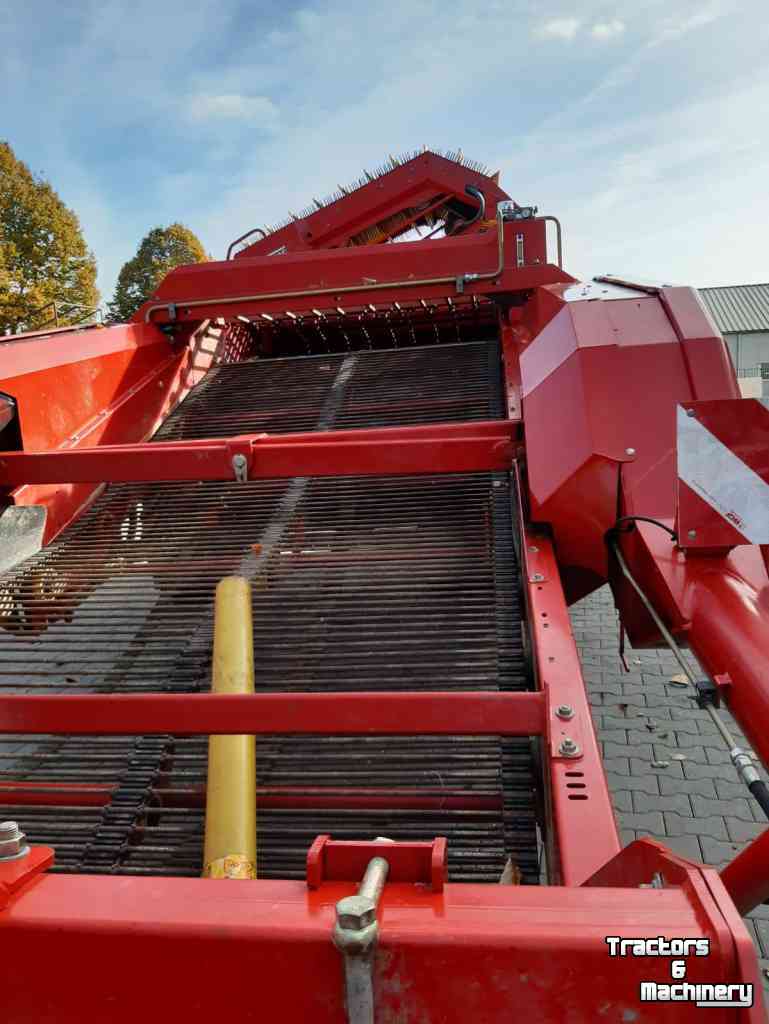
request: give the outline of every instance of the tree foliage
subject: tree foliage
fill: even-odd
[[[99,295],[96,285],[96,261],[84,242],[77,215],[65,205],[48,182],[33,175],[27,166],[17,159],[9,143],[0,141],[0,334],[37,329],[54,318],[53,301],[61,324],[77,323],[99,304]]]
[[[202,244],[194,233],[182,224],[175,223],[165,228],[158,227],[151,230],[140,243],[136,256],[124,264],[119,274],[113,299],[109,305],[109,320],[113,322],[126,322],[133,314],[152,294],[169,271],[180,265],[206,261],[208,259]]]

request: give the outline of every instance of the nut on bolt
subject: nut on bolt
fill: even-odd
[[[580,749],[578,744],[574,740],[569,737],[564,737],[559,746],[558,751],[561,756],[569,758],[570,757],[576,757],[580,755]]]
[[[344,954],[349,956],[366,955],[375,945],[378,933],[378,926],[376,914],[377,904],[366,896],[354,895],[341,899],[336,906],[336,924],[332,936],[334,944]]]
[[[20,830],[17,822],[13,821],[0,822],[0,861],[13,860],[27,855],[30,849],[26,842],[26,835]]]
[[[570,705],[562,704],[556,708],[556,714],[560,719],[567,720],[571,719],[574,715],[574,709]]]
[[[376,907],[372,900],[358,895],[354,895],[343,899],[338,902],[336,907],[337,923],[341,929],[353,931],[360,931],[369,926],[376,918]]]

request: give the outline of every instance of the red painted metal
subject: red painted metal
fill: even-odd
[[[171,733],[175,735],[305,733],[418,735],[450,735],[488,735],[533,736],[542,734],[545,724],[545,698],[543,694],[486,691],[437,693],[270,693],[251,695],[207,694],[14,695],[0,696],[0,731],[8,733],[118,735]]]
[[[264,256],[283,248],[290,252],[347,246],[360,233],[406,210],[421,207],[421,216],[434,206],[434,197],[453,198],[474,209],[478,201],[465,192],[467,184],[480,189],[485,196],[487,211],[494,211],[497,203],[510,198],[492,177],[432,152],[425,151],[402,163],[392,161],[386,173],[353,190],[339,189],[345,194],[335,201],[294,219],[287,225],[246,247],[235,255],[236,259]],[[398,222],[396,234],[407,230],[414,217]],[[383,240],[389,235],[383,230]]]
[[[46,336],[8,341],[3,345],[3,365],[0,371],[0,389],[17,399],[24,451],[53,450],[71,452],[90,449],[96,446],[145,440],[212,365],[216,344],[204,326],[185,344],[180,340],[174,348],[156,329],[139,324],[93,330],[71,330],[58,336],[54,343]],[[94,497],[98,488],[66,480],[57,485],[39,484],[28,478],[20,480],[10,499],[17,505],[43,504],[48,509],[44,541],[51,541]]]
[[[502,470],[510,468],[515,425],[497,421],[359,430],[290,435],[245,435],[225,441],[207,440],[114,446],[54,452],[0,452],[0,486],[16,487],[22,484],[136,481],[234,479],[233,455],[245,455],[250,477],[329,476],[375,474],[406,474]]]
[[[351,788],[300,786],[272,787],[257,787],[257,800],[259,808],[299,808],[380,809],[391,810],[398,809],[490,811],[501,808],[501,798],[497,795],[486,795],[470,791],[440,789],[430,790],[421,789]],[[201,786],[170,789],[162,787],[153,787],[153,794],[163,806],[200,807],[205,806],[206,788]],[[0,804],[4,803],[4,789],[0,786]],[[19,803],[32,802],[20,799]]]
[[[619,852],[620,844],[575,642],[572,633],[552,543],[545,533],[526,523],[522,503],[519,512],[522,527],[521,556],[530,636],[539,686],[547,699],[548,717],[546,735],[550,799],[552,803],[556,845],[553,873],[566,885],[578,885]],[[567,737],[577,745],[577,756],[565,757],[559,747]],[[572,711],[569,718],[559,717],[558,710],[562,706]],[[590,835],[590,843],[575,841],[575,836]],[[521,478],[516,466],[519,497],[522,493]]]
[[[433,893],[438,894],[443,891],[447,875],[447,840],[439,836],[431,842],[347,841],[332,840],[327,834],[316,837],[308,852],[306,878],[308,889],[317,890],[326,882],[358,882],[362,879],[368,864],[373,857],[380,857],[388,862],[389,868],[387,879],[389,883],[409,883],[430,886]]]
[[[345,1020],[340,958],[331,941],[336,901],[354,892],[358,883],[329,882],[310,892],[303,882],[213,882],[205,879],[164,879],[52,875],[19,893],[0,917],[0,936],[14,959],[3,988],[4,1013],[17,1023],[40,1022],[40,1005],[54,1006],[57,1024],[89,1024],[108,1019],[115,1024],[132,1024],[147,1012],[148,992],[156,1019],[178,1020],[182,1000],[185,1021],[198,1024],[221,1012],[223,989],[231,1007],[254,1007],[254,992],[259,992],[258,1016],[305,1024],[309,1020],[339,1024]],[[724,929],[724,918],[708,887],[696,884],[706,870],[689,864],[684,884],[653,890],[609,885],[583,888],[468,885],[447,884],[438,895],[422,884],[386,884],[379,910],[380,939],[374,963],[378,1018],[415,1024],[421,1020],[499,1022],[526,1016],[534,1020],[565,1021],[568,1015],[620,1024],[641,1013],[638,996],[640,980],[670,981],[670,960],[662,957],[610,959],[605,935],[711,939],[712,956],[688,958],[687,981],[749,981],[734,948],[745,932],[739,921]],[[653,1009],[657,1020],[701,1021],[703,1012],[691,1003]],[[765,1019],[759,1005],[743,1012],[710,1010],[708,1020],[757,1024]],[[72,985],[85,963],[89,966],[87,987]],[[121,968],[141,963],[140,973]]]
[[[766,871],[766,865],[769,861],[769,827],[746,846],[721,872],[721,880],[737,910],[742,915],[746,915],[769,899],[769,875]]]
[[[29,848],[29,852],[24,856],[13,860],[0,861],[0,911],[4,910],[21,891],[49,868],[54,863],[54,851],[47,847],[38,846]]]
[[[175,268],[163,281],[150,300],[136,312],[133,321],[183,325],[209,318],[242,316],[251,319],[281,313],[307,314],[317,308],[332,310],[341,305],[348,315],[365,309],[371,304],[428,301],[459,295],[495,295],[523,291],[543,285],[574,280],[559,268],[547,264],[545,223],[541,218],[504,224],[505,261],[499,275],[498,235],[495,227],[478,234],[398,245],[348,247],[324,251],[207,263]],[[516,260],[516,235],[522,236],[526,263],[519,267]],[[469,274],[460,291],[456,281]]]
[[[3,780],[0,784],[0,805],[15,805],[30,806],[34,805],[55,806],[104,806],[108,804],[116,786],[108,784],[87,784],[83,783],[73,784],[57,782],[24,782]]]

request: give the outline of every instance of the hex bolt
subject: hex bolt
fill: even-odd
[[[625,451],[626,455],[630,457],[635,456],[636,452],[636,449],[632,447],[628,447]]]
[[[534,573],[530,578],[530,582],[540,582],[544,581],[544,575],[540,573]]]
[[[569,737],[564,737],[559,746],[558,750],[560,755],[566,757],[575,757],[579,755],[580,751],[578,744],[574,740]]]
[[[688,417],[693,417],[696,415],[696,411],[693,409],[688,409],[686,412]]]
[[[697,531],[694,529],[690,529],[687,534],[688,538],[694,540],[697,536]]]
[[[0,822],[0,861],[17,859],[27,855],[30,849],[26,842],[26,835],[21,831],[17,822],[13,821]]]
[[[574,709],[570,705],[562,704],[557,707],[556,712],[557,716],[562,719],[567,720],[571,719],[574,715]]]

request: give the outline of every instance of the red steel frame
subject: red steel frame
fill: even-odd
[[[49,540],[94,493],[94,484],[122,480],[234,479],[233,457],[243,456],[248,477],[514,470],[518,486],[524,592],[538,689],[530,693],[167,695],[8,696],[0,698],[0,731],[23,734],[216,733],[476,734],[538,737],[544,753],[547,799],[553,825],[551,874],[562,886],[537,887],[387,884],[382,909],[382,956],[376,959],[383,1018],[497,1021],[527,1012],[533,1019],[562,1020],[564,1000],[583,1010],[584,1019],[635,1020],[638,978],[669,980],[668,963],[607,964],[604,935],[708,936],[714,953],[706,965],[690,962],[690,979],[757,982],[755,959],[727,888],[743,911],[767,893],[766,873],[756,869],[768,841],[763,836],[719,878],[712,870],[689,864],[649,841],[621,850],[567,612],[567,603],[611,576],[603,536],[621,512],[675,519],[666,420],[632,393],[654,379],[678,400],[734,397],[737,391],[722,344],[685,288],[648,291],[624,304],[565,303],[569,275],[546,263],[544,224],[537,219],[503,225],[504,262],[494,274],[498,237],[490,226],[437,242],[313,251],[306,236],[280,259],[245,253],[232,262],[181,268],[169,275],[130,327],[57,336],[56,349],[37,338],[10,344],[26,371],[12,375],[2,388],[20,399],[25,450],[0,454],[0,483],[15,500],[49,507]],[[312,892],[298,882],[215,883],[205,880],[42,876],[51,853],[36,849],[29,860],[0,864],[0,935],[12,946],[14,968],[3,1003],[12,1020],[41,1019],[34,997],[39,960],[46,962],[45,992],[56,992],[54,1019],[132,1021],[146,1008],[147,990],[115,962],[150,964],[155,1017],[179,1015],[178,994],[207,972],[219,982],[197,985],[191,1019],[201,1020],[221,1010],[221,983],[233,994],[233,1006],[253,1005],[252,977],[262,978],[265,1012],[289,1021],[343,1020],[338,956],[330,941],[334,905],[359,879],[324,881]],[[215,353],[195,348],[210,318],[311,312],[319,303],[348,310],[457,295],[516,298],[500,321],[508,421],[143,445],[153,428],[211,364]],[[769,716],[759,639],[768,617],[761,604],[766,570],[759,552],[730,554],[728,566],[661,549],[651,527],[623,538],[623,549],[676,630],[691,630],[692,644],[710,668],[748,636],[755,665],[737,652],[728,700],[752,722],[759,751],[768,754]],[[53,381],[63,366],[76,386],[97,366],[107,373],[102,393],[57,430],[39,400],[41,382]],[[8,784],[17,800],[104,802],[104,788],[24,791],[24,784]],[[621,608],[638,639],[649,626],[615,580]],[[334,231],[360,230],[383,210],[344,214]],[[83,961],[90,964],[88,1006],[70,981]],[[720,1018],[758,1022],[762,1012],[755,1006]],[[678,1004],[670,1019],[700,1019],[695,1006]],[[645,889],[659,873],[667,882],[663,889]],[[409,185],[394,206],[416,195]]]

